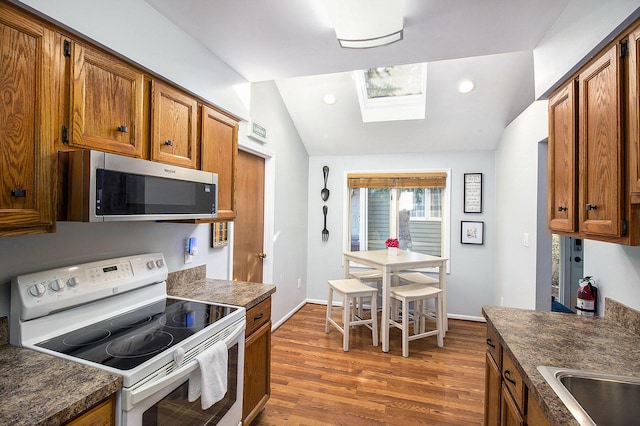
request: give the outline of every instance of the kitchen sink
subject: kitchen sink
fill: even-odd
[[[557,368],[548,366],[539,366],[538,369],[547,382],[576,419],[580,425],[604,425],[611,426],[622,425],[626,426],[640,418],[640,378],[634,377],[610,375],[582,370]]]

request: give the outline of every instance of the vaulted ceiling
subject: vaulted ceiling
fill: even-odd
[[[320,0],[145,0],[252,83],[274,80],[292,119],[310,155],[342,155],[366,153],[423,152],[452,150],[494,149],[506,125],[534,101],[533,49],[567,4],[568,0],[405,0],[404,40],[388,46],[360,50],[340,48]],[[362,123],[351,71],[375,67],[427,62],[427,97],[426,119],[375,123]],[[464,78],[474,80],[476,89],[468,95],[457,92],[458,81]],[[333,105],[324,104],[323,98],[326,93],[333,93],[338,101]]]

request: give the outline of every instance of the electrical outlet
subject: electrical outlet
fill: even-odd
[[[300,289],[301,287],[301,278],[298,278],[297,284],[297,288]]]
[[[523,240],[524,247],[529,247],[529,233],[524,233]]]
[[[500,306],[503,307],[504,305],[504,298],[502,297],[500,297]]]

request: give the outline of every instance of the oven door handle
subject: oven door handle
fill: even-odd
[[[183,381],[193,372],[199,368],[198,360],[194,359],[189,365],[181,368],[156,381],[153,381],[136,389],[127,392],[123,392],[124,399],[123,404],[123,410],[128,411],[135,405],[157,392],[173,385],[177,382]],[[244,319],[233,327],[236,329],[227,337],[223,340],[229,349],[236,343],[242,343],[241,336],[243,338],[246,324]]]

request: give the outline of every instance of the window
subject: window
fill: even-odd
[[[350,250],[355,251],[384,249],[386,239],[392,237],[399,239],[401,249],[437,256],[448,257],[449,238],[448,225],[448,196],[446,184],[448,172],[440,172],[387,174],[383,173],[361,174],[351,174],[347,175],[350,198],[349,213],[349,226]]]

